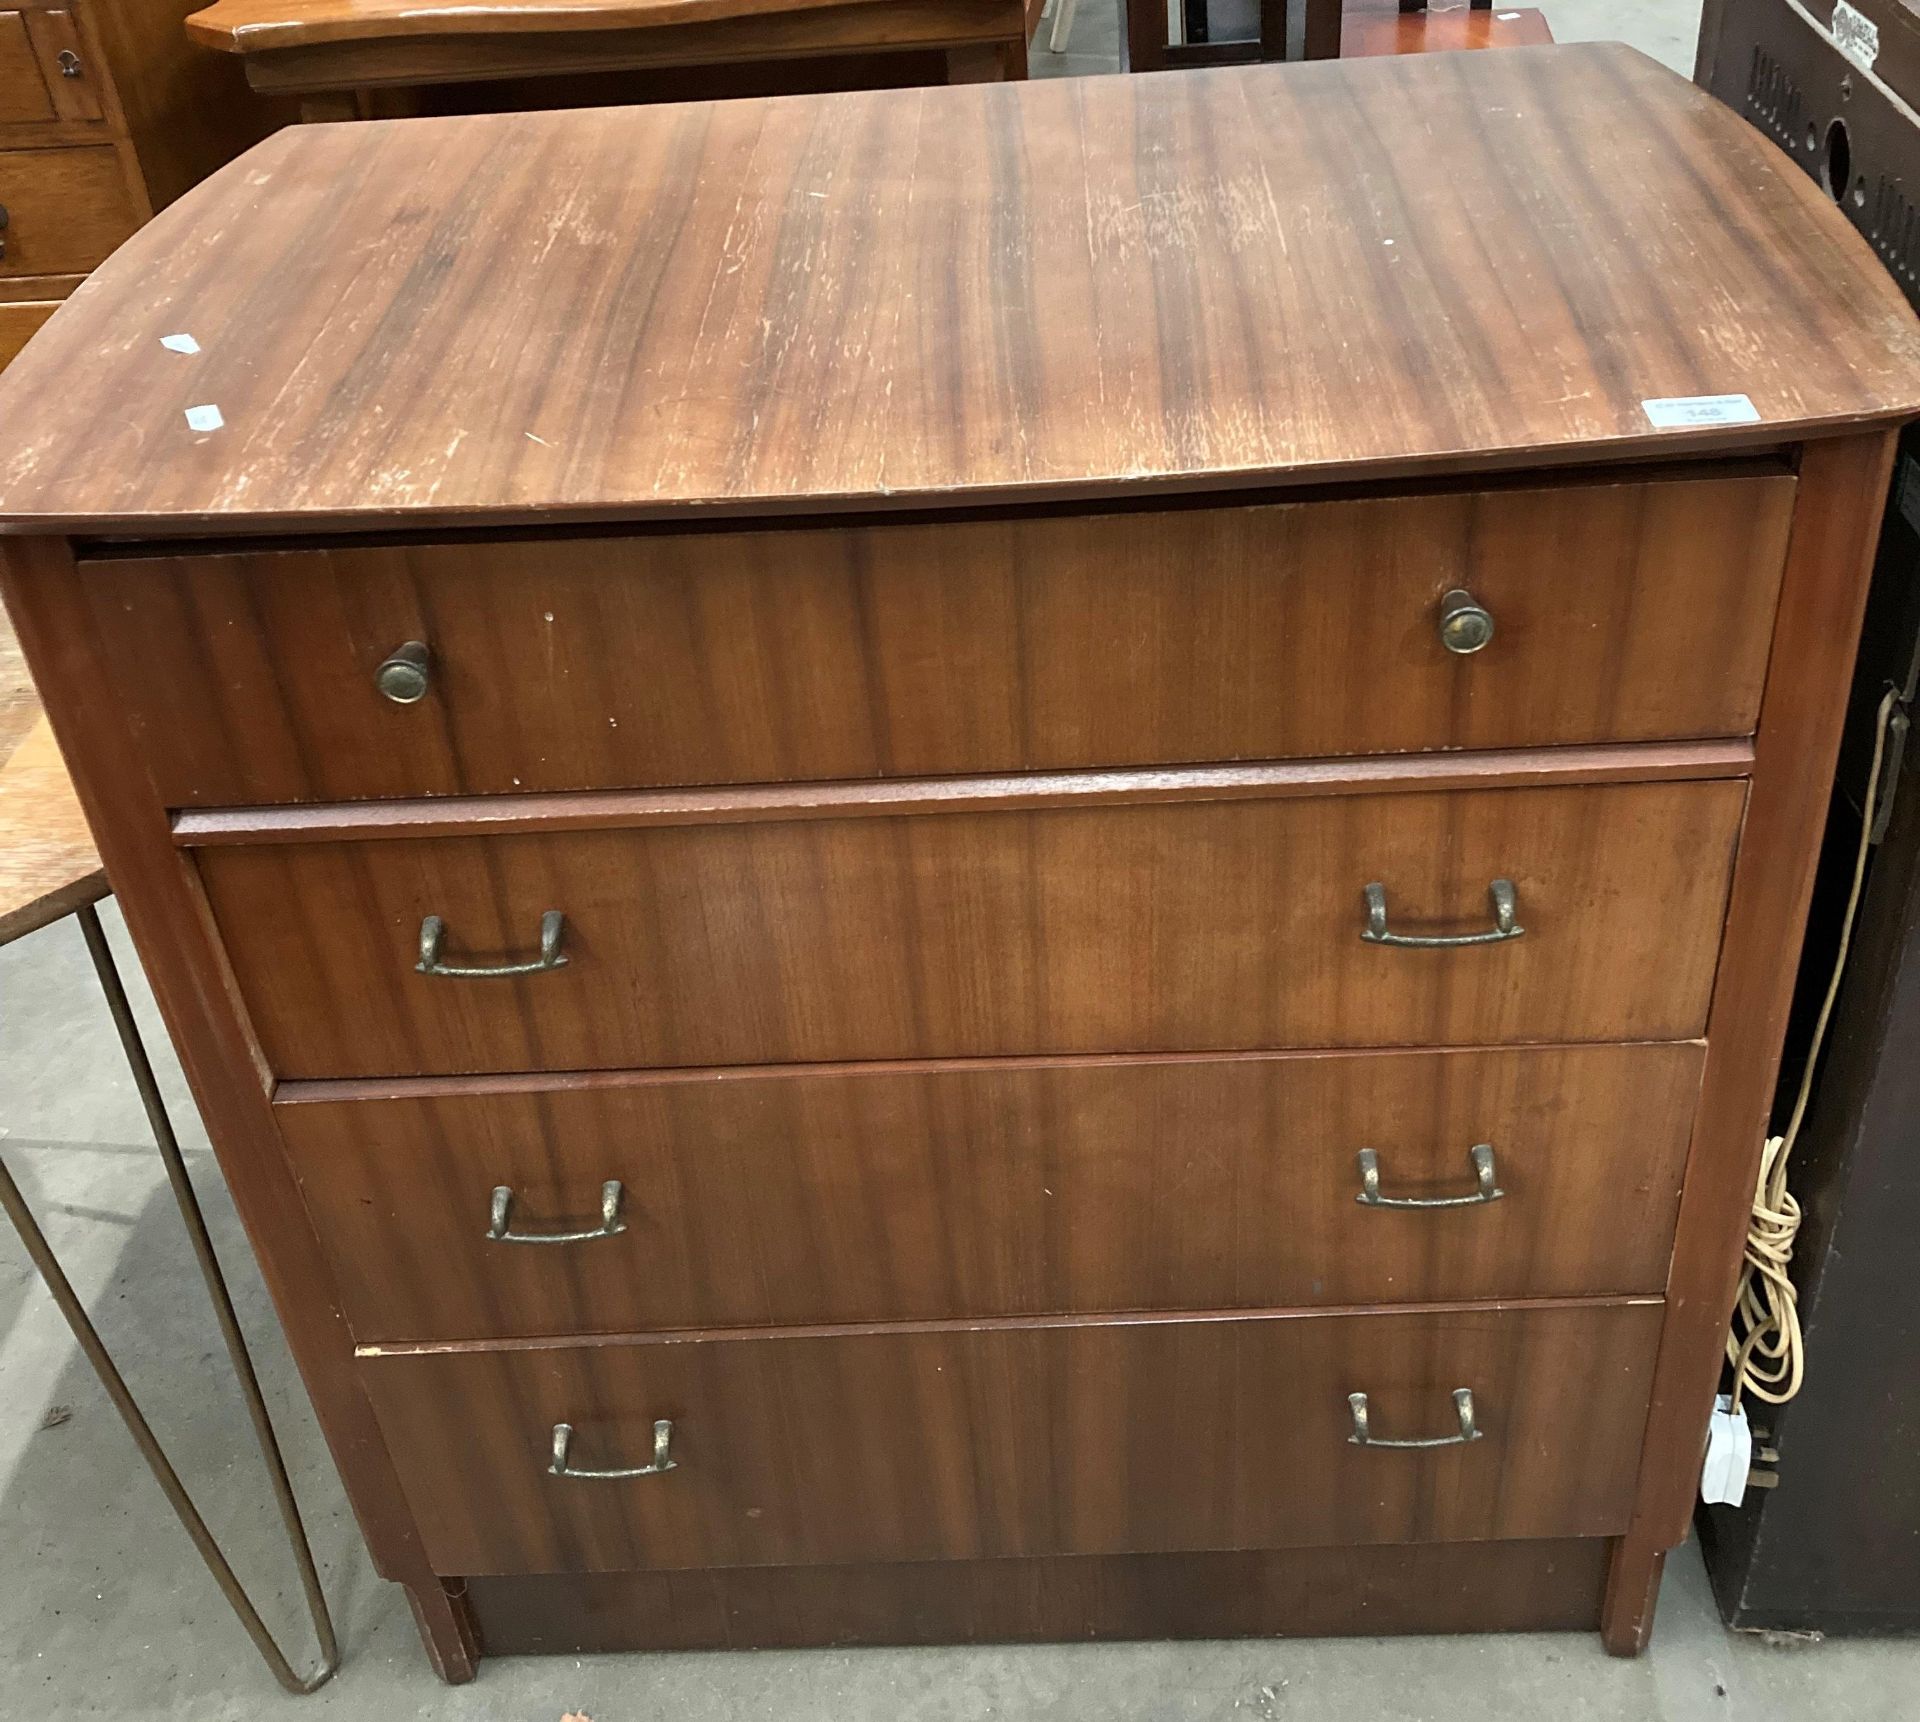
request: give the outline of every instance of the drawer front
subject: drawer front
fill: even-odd
[[[923,775],[1736,735],[1754,728],[1794,481],[1764,476],[1135,515],[94,561],[84,573],[113,678],[169,806],[607,787]],[[1466,588],[1495,619],[1493,642],[1465,657],[1444,647],[1437,622],[1444,593]],[[409,640],[430,648],[426,695],[404,706],[377,691],[380,663]]]
[[[18,10],[0,10],[0,126],[51,122],[57,117],[51,91],[29,33],[26,15]]]
[[[672,1077],[623,1076],[580,1088],[498,1087],[484,1094],[281,1104],[277,1117],[359,1341],[376,1342],[1147,1309],[1220,1309],[1661,1292],[1663,1288],[1703,1049],[1694,1044],[1478,1052],[1275,1056]],[[1361,1149],[1375,1151],[1382,1203],[1458,1201],[1485,1193],[1470,1154],[1485,1143],[1498,1198],[1445,1208],[1362,1204]],[[620,1185],[611,1226],[604,1211],[607,1181]],[[493,1219],[495,1189],[510,1191],[501,1225]]]
[[[30,301],[15,303],[0,303],[0,368],[4,368],[24,347],[26,343],[59,307],[59,301]]]
[[[270,1066],[284,1077],[562,1070],[960,1056],[1692,1038],[1703,1029],[1744,787],[1718,782],[1330,797],[204,849],[201,873]],[[1492,880],[1512,881],[1521,937],[1446,950],[1370,944],[1364,887],[1381,882],[1390,936],[1444,936],[1493,930]],[[463,967],[538,960],[542,918],[560,913],[563,966],[514,978],[454,978],[417,972],[423,920],[444,924],[439,961]]]
[[[1661,1310],[1652,1302],[1520,1308],[764,1337],[372,1356],[360,1366],[436,1570],[448,1574],[797,1564],[1607,1535],[1624,1530],[1630,1510]],[[670,1470],[615,1481],[551,1475],[554,1425],[570,1425],[569,1467],[616,1470],[653,1462],[657,1421],[667,1421]],[[1461,1388],[1470,1392],[1479,1440],[1422,1450],[1354,1445],[1350,1393],[1366,1393],[1369,1433],[1385,1441],[1458,1436]]]
[[[39,9],[26,13],[26,22],[57,120],[88,125],[101,120],[104,113],[101,90],[101,66],[92,59],[82,37],[77,11],[64,7]]]
[[[75,12],[71,8],[36,5],[23,9],[0,9],[0,141],[42,145],[70,130],[84,137],[86,128],[100,122],[104,110]]]
[[[110,147],[0,150],[0,202],[9,214],[0,261],[0,278],[84,273],[95,267],[140,225],[116,151]]]

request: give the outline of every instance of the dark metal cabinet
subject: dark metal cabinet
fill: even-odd
[[[1796,1255],[1807,1356],[1806,1387],[1788,1407],[1752,1407],[1778,1457],[1776,1488],[1750,1491],[1744,1507],[1703,1509],[1699,1524],[1721,1610],[1734,1627],[1848,1633],[1902,1632],[1920,1628],[1920,1301],[1913,1296],[1914,1243],[1920,1236],[1920,781],[1920,751],[1906,744],[1906,714],[1920,676],[1920,442],[1909,435],[1903,446],[1874,581],[1796,1006],[1794,1042],[1804,1051],[1834,961],[1871,767],[1876,709],[1889,686],[1902,690],[1889,739],[1876,844],[1842,991],[1791,1180],[1806,1215]],[[1920,132],[1904,104],[1920,98],[1920,14],[1900,0],[1854,0],[1873,32],[1849,56],[1829,34],[1832,0],[1725,0],[1708,6],[1696,77],[1772,138],[1837,200],[1913,300],[1920,304]],[[1791,1056],[1783,1073],[1776,1128],[1791,1107],[1802,1064]]]

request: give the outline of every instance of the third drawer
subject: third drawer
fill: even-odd
[[[500,1339],[585,1333],[1164,1309],[1258,1308],[1659,1293],[1664,1286],[1703,1048],[1682,1044],[1439,1052],[1306,1054],[609,1076],[570,1084],[494,1083],[476,1092],[286,1101],[275,1112],[357,1338],[363,1342]]]
[[[445,1574],[652,1569],[1614,1535],[1629,1518],[1663,1306],[1656,1301],[1509,1307],[720,1337],[365,1356],[360,1366],[435,1570]],[[624,1477],[555,1474],[559,1425],[565,1425],[564,1471],[628,1471]]]
[[[1704,1030],[1745,786],[1719,781],[1104,805],[935,814],[210,847],[199,858],[214,912],[271,1068],[282,1077],[313,1078],[1055,1054],[1688,1039]],[[1506,939],[1407,949],[1367,937],[1481,941],[1503,929],[1494,886],[1512,887]],[[538,972],[476,975],[503,964]]]

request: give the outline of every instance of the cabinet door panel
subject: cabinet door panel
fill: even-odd
[[[19,11],[0,11],[0,125],[42,123],[56,118],[54,104],[28,29],[25,15]]]

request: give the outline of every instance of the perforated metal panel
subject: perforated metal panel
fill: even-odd
[[[1722,0],[1705,22],[1696,79],[1779,144],[1790,158],[1829,192],[1868,239],[1915,303],[1920,307],[1920,12],[1902,0],[1852,0],[1851,11],[1877,35],[1879,51],[1870,70],[1841,51],[1830,31],[1832,0],[1809,7],[1792,0]]]

